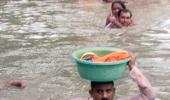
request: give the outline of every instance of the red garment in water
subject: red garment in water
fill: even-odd
[[[94,56],[92,59],[93,62],[112,62],[121,60],[125,59],[129,57],[129,54],[126,52],[114,52],[110,53],[102,57]]]

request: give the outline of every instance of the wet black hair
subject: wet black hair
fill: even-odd
[[[125,4],[121,1],[115,0],[117,1],[112,2],[111,9],[113,9],[114,4],[117,3],[121,5],[123,9],[127,9],[126,8]]]
[[[132,16],[132,12],[128,9],[123,9],[118,12],[118,16],[120,16],[122,12],[126,13],[130,13],[130,19]]]
[[[93,88],[98,85],[106,84],[110,84],[114,86],[114,82],[112,81],[103,82],[99,82],[91,81],[91,88]]]

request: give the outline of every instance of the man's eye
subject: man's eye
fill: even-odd
[[[125,17],[120,17],[123,19],[125,19]]]
[[[109,89],[105,91],[108,93],[112,92],[112,89]]]
[[[102,90],[97,90],[97,93],[102,93]]]

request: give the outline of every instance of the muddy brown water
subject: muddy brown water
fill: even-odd
[[[137,52],[140,54],[138,58],[139,67],[145,75],[150,81],[154,89],[157,93],[157,100],[169,100],[170,94],[169,80],[170,74],[170,16],[170,0],[129,0],[128,8],[132,10],[134,20],[136,25],[132,27],[119,30],[120,29],[105,29],[104,26],[106,17],[110,10],[110,4],[105,3],[100,0],[45,0],[1,0],[0,3],[0,80],[7,82],[13,79],[26,80],[28,85],[25,89],[7,88],[0,91],[0,100],[68,100],[74,96],[88,96],[89,81],[80,78],[76,69],[75,62],[71,59],[70,54],[75,50],[79,48],[90,47],[114,47]],[[130,95],[136,93],[138,90],[132,81],[128,76],[116,82],[117,90],[117,95]]]

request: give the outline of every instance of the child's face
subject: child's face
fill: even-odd
[[[121,5],[119,3],[115,3],[112,7],[112,13],[115,15],[117,15],[119,11],[123,9]]]

